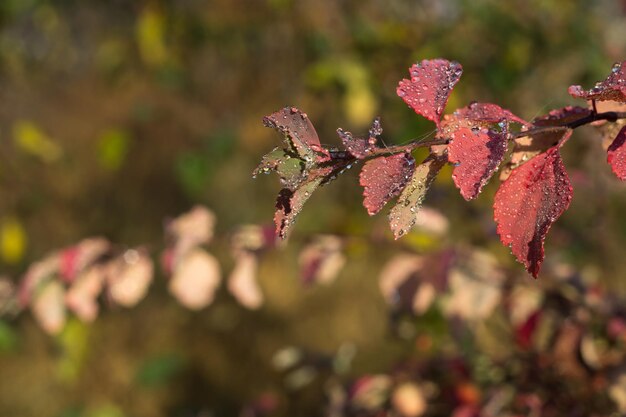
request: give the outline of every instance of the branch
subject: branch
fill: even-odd
[[[587,116],[562,125],[550,126],[542,126],[523,131],[518,132],[512,135],[512,139],[529,136],[532,136],[537,134],[555,132],[563,131],[569,129],[574,129],[595,122],[604,120],[610,122],[615,122],[620,119],[626,119],[626,112],[609,112],[597,113],[593,112]]]

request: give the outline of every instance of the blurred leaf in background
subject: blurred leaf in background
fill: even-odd
[[[47,163],[56,162],[62,155],[62,148],[40,128],[34,121],[26,120],[17,120],[13,127],[13,136],[15,145],[22,151],[32,155]]]
[[[105,169],[111,171],[115,171],[119,169],[125,161],[130,147],[132,143],[131,137],[128,131],[112,128],[103,132],[98,141],[98,159],[101,166]]]
[[[21,261],[27,246],[27,235],[20,221],[15,217],[5,217],[0,224],[0,254],[4,262],[8,264],[15,264]]]

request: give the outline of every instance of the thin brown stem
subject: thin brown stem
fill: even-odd
[[[593,112],[589,114],[589,115],[562,125],[548,126],[540,126],[532,128],[526,131],[521,131],[512,135],[513,138],[516,138],[528,136],[532,136],[537,134],[564,131],[568,129],[573,129],[598,121],[604,120],[610,122],[615,122],[620,119],[626,119],[626,112],[605,112],[601,113]]]
[[[597,113],[597,111],[593,111],[588,115],[562,125],[542,126],[536,126],[524,131],[514,133],[510,136],[513,139],[546,133],[559,132],[565,132],[566,130],[573,129],[598,121],[602,121],[615,122],[621,119],[626,119],[626,112],[609,112]],[[390,155],[401,153],[409,153],[418,148],[440,145],[445,145],[450,142],[450,138],[437,138],[430,140],[415,140],[403,145],[397,145],[373,149],[366,159],[369,159],[381,156]],[[351,161],[356,159],[348,153],[342,153],[333,156],[333,160],[340,160]]]

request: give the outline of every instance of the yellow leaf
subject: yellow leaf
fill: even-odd
[[[5,262],[10,264],[14,264],[18,262],[22,259],[27,243],[27,236],[20,222],[14,218],[5,218],[2,222],[0,228],[0,254]]]
[[[34,122],[26,120],[18,120],[13,127],[13,135],[16,146],[23,151],[39,158],[43,161],[49,163],[58,160],[62,154],[62,148],[57,144],[40,129]]]
[[[159,66],[165,63],[168,57],[168,52],[165,43],[165,20],[163,15],[155,7],[146,7],[141,13],[136,25],[136,36],[139,48],[140,54],[145,63],[151,66]]]

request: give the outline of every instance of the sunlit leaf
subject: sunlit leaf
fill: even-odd
[[[109,295],[114,302],[125,307],[131,307],[135,305],[144,298],[153,279],[154,268],[153,263],[147,254],[142,251],[132,249],[126,251],[121,257],[111,263],[107,272],[107,287]]]
[[[455,184],[465,199],[470,200],[476,198],[484,186],[489,180],[504,158],[507,148],[507,132],[496,131],[484,126],[480,126],[464,120],[450,120],[450,123],[446,123],[444,129],[451,140],[448,146],[448,161],[454,165],[453,178]]]
[[[169,282],[169,291],[175,296],[178,301],[186,307],[193,310],[199,310],[209,305],[213,300],[215,292],[221,280],[221,273],[219,264],[216,258],[202,249],[193,249],[182,258],[175,268],[174,273]]]
[[[424,60],[420,63],[414,64],[410,69],[411,78],[401,80],[397,88],[397,94],[417,113],[434,122],[439,126],[441,118],[450,94],[455,85],[460,79],[462,72],[462,66],[458,63],[440,59]]]
[[[580,85],[573,85],[569,87],[568,91],[574,98],[581,98],[589,100],[604,101],[608,100],[622,102],[626,102],[626,61],[614,64],[609,75],[605,80],[598,82],[589,90],[584,90]]]
[[[235,266],[228,279],[228,289],[241,305],[249,309],[257,309],[262,305],[264,298],[258,283],[258,261],[257,257],[254,253],[247,251],[242,251],[236,255]]]

